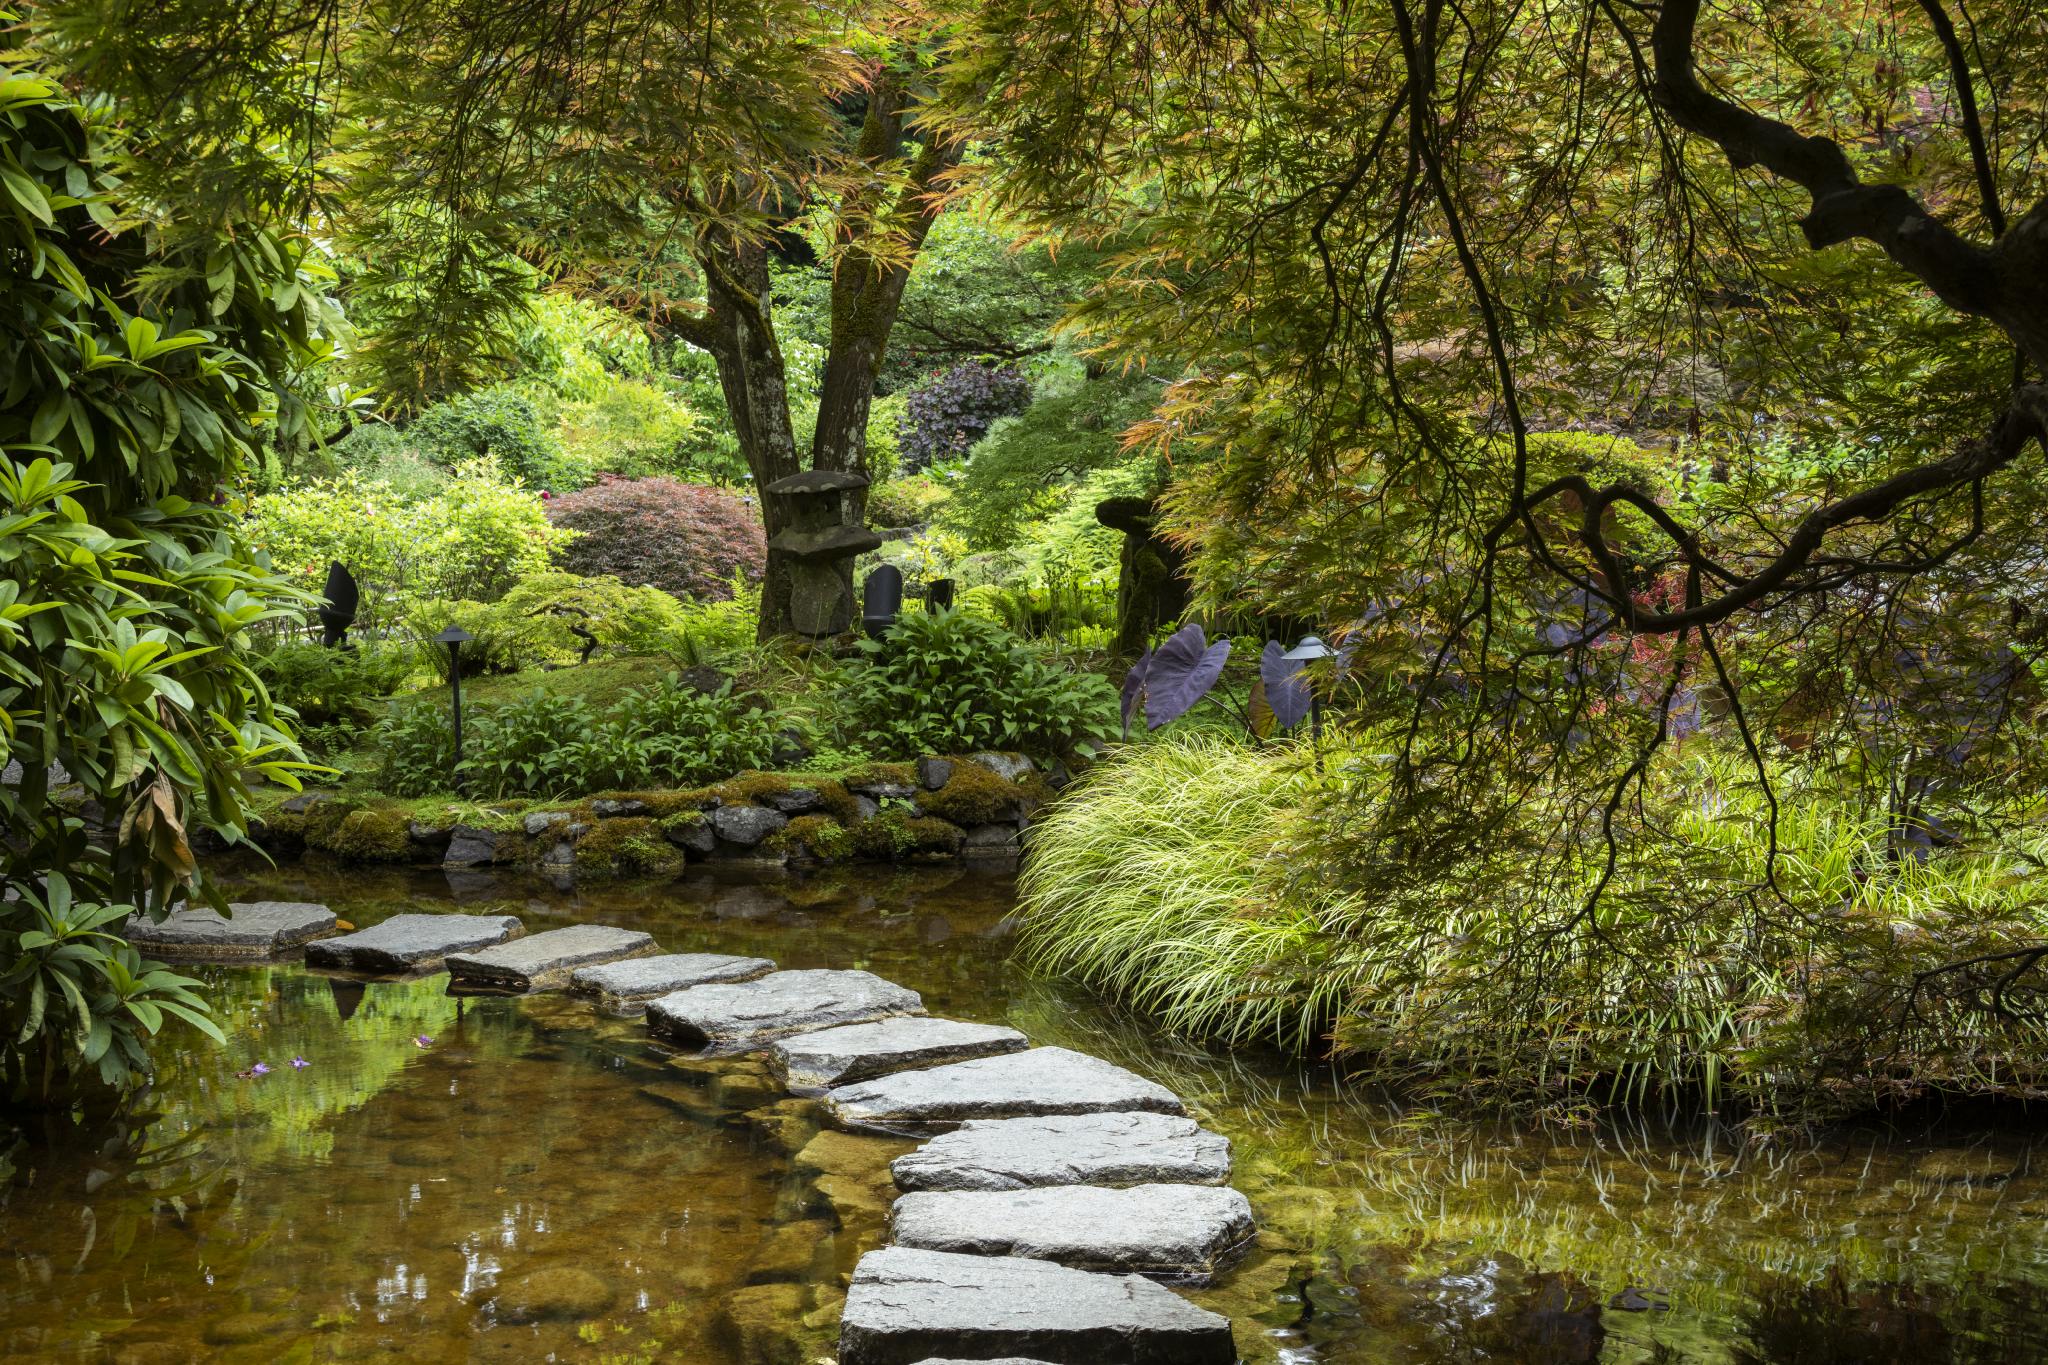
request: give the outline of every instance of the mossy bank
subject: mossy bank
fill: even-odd
[[[690,863],[718,860],[807,865],[844,862],[1016,857],[1037,813],[1065,782],[1064,768],[1046,772],[1021,754],[984,752],[958,756],[932,756],[904,764],[867,764],[833,775],[750,772],[701,788],[613,793],[572,801],[503,801],[481,804],[438,798],[416,800],[311,792],[284,797],[263,810],[251,838],[274,857],[294,857],[311,848],[352,864],[525,868],[550,875],[660,877],[679,875]]]

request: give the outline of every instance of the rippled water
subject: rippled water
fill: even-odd
[[[194,1041],[166,1049],[148,1120],[122,1131],[66,1132],[26,1153],[0,1219],[13,1274],[0,1298],[0,1353],[15,1360],[675,1360],[720,1365],[827,1361],[846,1272],[884,1234],[886,1161],[909,1144],[819,1132],[813,1105],[781,1099],[753,1063],[693,1063],[651,1045],[637,1021],[606,1020],[568,997],[449,999],[443,978],[357,984],[277,967],[199,969],[231,1036],[225,1051]],[[359,926],[406,908],[510,909],[535,930],[585,919],[649,929],[667,949],[760,953],[790,967],[863,966],[922,991],[933,1013],[1017,1025],[1034,1039],[1093,1050],[1171,1085],[1237,1146],[1238,1177],[1265,1229],[1252,1256],[1199,1299],[1233,1316],[1247,1360],[1305,1362],[2027,1362],[2048,1359],[2048,1169],[2013,1126],[1843,1132],[1814,1147],[1740,1158],[1718,1130],[1571,1133],[1463,1123],[1347,1091],[1321,1069],[1186,1046],[1008,964],[1008,881],[946,868],[548,892],[525,880],[324,871],[310,866],[249,875],[237,895],[323,900]]]

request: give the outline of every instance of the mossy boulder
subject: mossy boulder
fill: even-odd
[[[362,863],[400,863],[413,861],[420,851],[410,835],[411,818],[405,810],[387,808],[367,808],[347,812],[328,838],[326,846],[343,860]]]
[[[781,830],[764,842],[764,849],[800,859],[836,859],[844,857],[854,851],[854,840],[850,831],[832,816],[823,813],[796,816]]]
[[[861,857],[886,860],[925,855],[950,855],[958,852],[965,837],[961,829],[945,820],[927,816],[914,816],[900,809],[889,809],[861,822],[849,831],[854,851]]]
[[[919,795],[918,804],[924,813],[963,827],[1018,821],[1025,815],[1027,806],[1037,804],[1036,799],[1023,783],[1006,779],[977,762],[955,761],[944,785]]]
[[[674,876],[684,868],[684,853],[671,843],[654,817],[619,817],[600,822],[583,835],[575,847],[577,870],[596,875],[641,876]]]

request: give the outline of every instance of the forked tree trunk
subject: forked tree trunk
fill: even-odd
[[[911,267],[940,211],[935,181],[959,159],[957,149],[927,143],[909,169],[911,201],[901,215],[886,263],[854,240],[838,257],[831,298],[831,332],[808,464],[798,455],[790,413],[787,371],[775,329],[768,250],[762,243],[736,241],[722,232],[708,231],[699,239],[698,261],[706,280],[706,313],[678,324],[677,333],[713,355],[740,448],[752,474],[765,533],[770,540],[786,525],[787,509],[764,490],[775,481],[810,468],[867,474],[865,436],[876,381]],[[877,166],[898,151],[904,93],[886,80],[873,89],[860,143],[860,157]],[[791,562],[772,547],[768,552],[756,639],[796,633],[791,608]],[[876,206],[869,201],[841,204],[842,223],[868,223]],[[865,516],[865,492],[850,497],[850,515],[857,521]],[[851,562],[840,567],[851,595]]]

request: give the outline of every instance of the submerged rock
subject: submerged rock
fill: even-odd
[[[1015,1029],[925,1017],[902,1017],[871,1023],[846,1025],[789,1038],[773,1045],[769,1065],[788,1088],[799,1092],[816,1091],[909,1069],[1019,1051],[1028,1047],[1028,1039]]]
[[[958,1356],[986,1360],[1027,1352],[1074,1365],[1235,1365],[1237,1354],[1228,1321],[1141,1277],[1104,1275],[1022,1258],[967,1256],[894,1247],[868,1253],[856,1268],[842,1315],[839,1365],[912,1365],[935,1357]]]
[[[1119,1189],[1090,1186],[1063,1186],[1015,1191],[922,1192],[904,1195],[894,1206],[893,1226],[897,1243],[909,1247],[974,1255],[1017,1256],[1052,1261],[1078,1269],[1207,1278],[1255,1234],[1251,1209],[1243,1193],[1226,1187],[1152,1184]]]
[[[284,954],[335,929],[338,919],[325,905],[297,902],[265,901],[231,905],[229,918],[207,906],[181,905],[159,923],[142,914],[129,916],[122,933],[134,945],[149,955],[186,960],[231,960],[264,958]]]
[[[447,954],[465,952],[505,942],[524,932],[520,922],[515,916],[405,913],[394,916],[370,928],[336,938],[318,940],[307,946],[308,966],[365,973],[396,973],[438,968]]]
[[[617,1292],[606,1280],[581,1267],[561,1266],[541,1269],[513,1278],[499,1287],[493,1297],[496,1318],[503,1323],[528,1323],[553,1320],[582,1320],[602,1315],[617,1300]]]
[[[895,1181],[903,1190],[1005,1190],[1079,1184],[1112,1186],[1144,1183],[1223,1184],[1232,1169],[1230,1141],[1185,1117],[1149,1112],[1116,1113],[973,1121],[938,1137],[892,1164]]]
[[[1912,1173],[1920,1179],[1945,1183],[1968,1184],[1995,1184],[2008,1180],[2019,1171],[2019,1162],[1994,1151],[1979,1149],[1948,1148],[1928,1152],[1915,1162]]]
[[[845,1124],[909,1130],[956,1125],[968,1120],[1129,1111],[1182,1114],[1182,1102],[1162,1086],[1104,1060],[1064,1048],[1048,1047],[917,1071],[908,1071],[832,1091],[826,1101],[834,1117]]]
[[[547,931],[476,951],[449,954],[444,962],[452,978],[451,988],[527,991],[565,984],[575,968],[611,963],[652,952],[657,945],[647,932],[602,925],[578,925]]]
[[[697,986],[656,999],[648,1006],[648,1023],[652,1032],[688,1045],[734,1052],[764,1046],[774,1040],[837,1025],[924,1013],[919,994],[864,971],[803,970],[777,972],[749,982]]]

